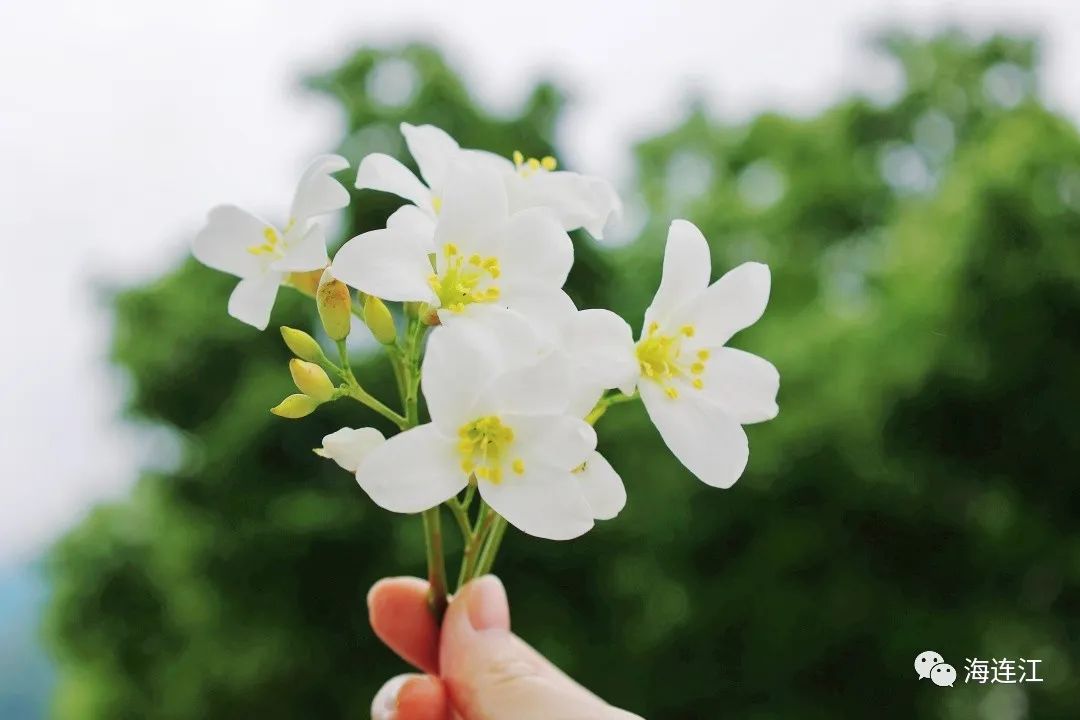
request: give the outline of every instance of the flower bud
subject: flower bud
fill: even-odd
[[[351,326],[351,295],[346,284],[334,278],[327,269],[323,274],[316,293],[316,300],[318,311],[324,327],[329,337],[335,341],[343,340],[348,336]]]
[[[441,325],[441,321],[436,308],[433,308],[429,305],[425,304],[420,307],[419,316],[423,324],[432,327]]]
[[[304,394],[293,394],[284,399],[280,404],[271,409],[272,413],[278,416],[289,419],[298,419],[306,416],[312,413],[319,405],[318,401]]]
[[[396,340],[397,332],[393,316],[383,301],[377,297],[368,295],[364,304],[363,316],[365,322],[376,339],[384,345],[392,345]]]
[[[289,362],[289,369],[296,387],[303,393],[319,403],[327,402],[332,399],[335,387],[324,370],[316,364],[295,358]]]
[[[317,363],[326,361],[325,354],[315,339],[305,332],[290,327],[282,326],[280,330],[284,341],[291,352],[302,360]]]
[[[316,270],[301,272],[293,272],[288,275],[288,283],[304,294],[309,296],[314,297],[318,288],[324,270]]]

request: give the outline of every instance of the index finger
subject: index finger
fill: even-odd
[[[409,577],[384,578],[374,584],[367,597],[370,623],[375,633],[388,647],[405,660],[426,673],[437,675],[439,670],[438,657],[439,629],[427,604],[428,583],[421,579]]]

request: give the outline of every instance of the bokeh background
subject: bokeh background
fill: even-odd
[[[407,158],[396,124],[434,122],[472,147],[558,156],[565,167],[616,177],[628,212],[602,244],[581,232],[569,290],[581,307],[611,306],[637,325],[658,281],[665,227],[674,216],[693,219],[711,240],[715,275],[748,258],[770,263],[775,287],[765,319],[733,344],[771,359],[781,371],[780,418],[752,429],[749,471],[726,493],[698,484],[667,454],[640,407],[617,407],[600,422],[602,449],[626,480],[630,500],[623,514],[571,544],[508,535],[497,568],[510,590],[517,631],[600,696],[649,718],[1075,718],[1080,711],[1080,432],[1074,417],[1080,394],[1080,90],[1080,9],[1069,3],[824,2],[794,10],[785,3],[551,3],[529,10],[495,3],[49,3],[0,6],[3,232],[7,255],[0,469],[0,718],[364,718],[376,687],[405,666],[371,637],[363,596],[381,575],[424,572],[420,519],[379,512],[345,473],[310,452],[338,426],[378,422],[353,407],[330,407],[299,423],[266,412],[288,391],[287,353],[275,331],[260,334],[224,315],[231,281],[186,259],[186,245],[209,205],[229,200],[276,217],[308,155],[334,149],[354,162],[372,150]],[[934,686],[914,679],[914,655],[934,648],[961,671],[965,658],[1040,658],[1043,684]],[[356,194],[337,239],[381,225],[398,201],[370,191]],[[366,383],[390,397],[390,371],[357,325],[352,349]],[[283,291],[272,322],[317,330],[311,302]]]

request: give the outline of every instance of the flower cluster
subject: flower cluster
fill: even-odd
[[[602,179],[559,170],[554,158],[503,157],[465,148],[437,127],[401,125],[420,176],[389,155],[371,153],[359,163],[356,188],[392,193],[408,201],[379,229],[350,238],[330,261],[319,217],[348,204],[348,192],[331,175],[348,167],[341,156],[318,157],[302,175],[286,224],[280,229],[234,206],[215,207],[194,243],[194,255],[203,263],[241,278],[229,301],[229,314],[262,330],[267,325],[278,286],[288,284],[315,297],[327,335],[338,344],[339,365],[328,359],[316,339],[296,329],[282,328],[283,337],[295,356],[290,369],[300,393],[285,399],[273,412],[295,419],[339,398],[352,397],[395,423],[402,431],[388,439],[372,428],[345,428],[326,437],[318,453],[349,471],[374,502],[390,511],[425,514],[430,544],[437,541],[438,506],[446,502],[465,536],[464,580],[489,567],[506,522],[533,536],[569,540],[619,513],[627,497],[614,465],[598,453],[594,424],[611,405],[640,399],[668,448],[700,481],[726,489],[741,476],[749,455],[743,426],[776,416],[777,370],[762,358],[726,346],[731,337],[763,315],[771,286],[766,265],[745,262],[712,283],[709,243],[692,223],[678,219],[670,225],[660,285],[635,342],[629,323],[607,309],[578,309],[562,289],[575,258],[569,231],[582,228],[597,237],[622,207],[611,185]],[[351,371],[344,343],[352,314],[360,317],[386,349],[400,385],[401,413],[368,394]],[[419,391],[431,420],[419,422]],[[468,511],[477,494],[480,508],[474,522]],[[401,303],[397,317],[385,303]],[[335,386],[327,370],[342,380]]]

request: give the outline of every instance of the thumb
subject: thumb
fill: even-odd
[[[440,650],[441,675],[453,705],[465,720],[642,720],[636,716],[610,706],[572,680],[511,632],[509,609],[503,584],[495,577],[489,575],[471,582],[461,590],[449,607],[442,626]]]

